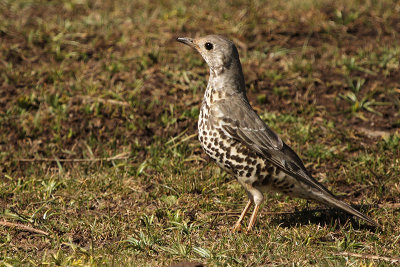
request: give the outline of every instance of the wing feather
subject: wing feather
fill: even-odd
[[[215,102],[211,105],[210,115],[216,121],[220,123],[215,126],[220,128],[224,133],[240,142],[283,170],[286,173],[297,178],[301,181],[310,186],[332,195],[326,188],[315,180],[307,170],[299,157],[290,147],[285,144],[277,134],[270,129],[251,107],[247,101],[238,97],[231,97],[228,99],[222,99]]]

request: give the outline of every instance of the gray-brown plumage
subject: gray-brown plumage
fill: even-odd
[[[207,154],[216,161],[219,166],[237,178],[240,184],[244,187],[248,194],[249,200],[234,228],[239,230],[240,224],[253,202],[255,206],[247,231],[251,230],[255,222],[259,207],[263,200],[263,192],[270,191],[277,191],[291,196],[313,200],[343,210],[372,224],[378,226],[372,219],[338,199],[322,185],[313,178],[295,152],[282,141],[280,137],[267,126],[251,107],[245,93],[245,84],[238,52],[234,44],[230,40],[218,35],[211,35],[200,38],[194,39],[184,37],[176,40],[196,49],[202,56],[210,68],[210,75],[199,116],[198,126],[200,143]]]

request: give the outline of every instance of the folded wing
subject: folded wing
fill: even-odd
[[[303,163],[296,153],[291,148],[285,144],[277,134],[270,129],[251,107],[249,103],[244,99],[239,97],[231,97],[228,99],[222,99],[212,104],[210,113],[211,119],[215,118],[219,123],[218,127],[226,134],[232,138],[240,142],[283,170],[283,171],[315,189],[318,189],[332,195],[326,188],[316,181],[306,169]]]

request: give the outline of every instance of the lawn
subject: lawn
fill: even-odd
[[[167,266],[173,263],[197,262],[209,266],[317,265],[328,266],[387,266],[400,261],[400,1],[319,1],[315,0],[263,1],[162,1],[62,0],[52,1],[0,0],[0,266],[58,265],[67,266]],[[249,100],[258,113],[301,157],[315,178],[346,202],[352,203],[383,226],[378,230],[341,212],[313,203],[273,193],[268,194],[253,232],[232,232],[231,229],[247,201],[247,195],[237,181],[217,167],[203,152],[197,139],[197,119],[208,77],[208,67],[197,52],[174,41],[178,37],[199,37],[208,34],[222,34],[236,42],[241,58]]]

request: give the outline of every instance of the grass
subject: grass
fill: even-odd
[[[210,2],[172,1],[52,1],[2,0],[0,4],[0,191],[0,265],[163,266],[178,262],[200,262],[210,266],[315,265],[341,266],[362,265],[389,265],[399,258],[400,144],[399,1],[256,1]],[[210,33],[218,33],[231,37],[238,46],[251,103],[264,120],[299,154],[315,177],[345,201],[360,205],[360,209],[383,225],[383,230],[375,230],[344,214],[298,199],[293,199],[274,193],[268,194],[254,231],[250,234],[234,233],[230,230],[248,199],[245,192],[237,182],[207,159],[197,140],[196,131],[199,108],[207,82],[208,69],[199,55],[175,42],[177,36],[199,36]]]

